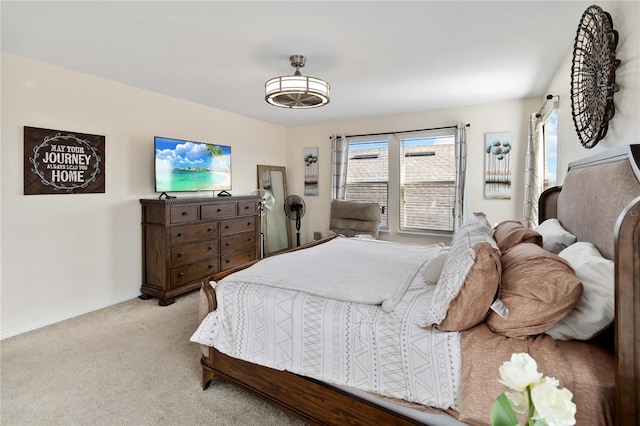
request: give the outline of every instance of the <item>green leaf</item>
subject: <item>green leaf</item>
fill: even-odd
[[[518,421],[514,412],[509,402],[504,393],[501,393],[496,399],[493,403],[491,409],[491,422],[492,426],[518,426]]]

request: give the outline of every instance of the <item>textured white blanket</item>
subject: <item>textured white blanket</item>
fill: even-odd
[[[195,342],[216,348],[227,355],[280,370],[284,370],[326,382],[343,385],[369,392],[419,403],[430,407],[459,410],[461,357],[459,333],[423,329],[419,325],[425,322],[425,307],[431,304],[435,285],[425,285],[422,277],[417,275],[392,313],[383,312],[379,305],[358,304],[328,299],[294,291],[253,284],[219,282],[216,287],[217,310],[208,314],[190,339]]]
[[[372,240],[338,237],[326,243],[307,249],[267,258],[248,268],[224,278],[221,282],[250,283],[297,291],[342,301],[382,306],[383,311],[390,312],[397,304],[422,265],[442,248],[438,245],[425,246]]]

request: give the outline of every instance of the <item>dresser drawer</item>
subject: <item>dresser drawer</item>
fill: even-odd
[[[221,258],[221,270],[229,269],[252,261],[256,259],[255,249],[251,249],[246,251],[245,251],[223,256]]]
[[[170,223],[174,224],[178,223],[182,223],[194,221],[198,220],[198,206],[175,206],[170,208]]]
[[[239,216],[248,215],[252,215],[256,213],[257,211],[257,202],[253,201],[242,201],[238,202],[238,214]]]
[[[215,257],[219,253],[217,240],[212,240],[198,243],[176,246],[172,247],[170,257],[172,267],[174,267],[200,260]]]
[[[255,233],[249,232],[250,233],[241,234],[236,236],[230,237],[226,237],[221,239],[221,254],[224,255],[254,247],[255,247],[256,243],[255,238]]]
[[[220,222],[220,235],[225,236],[230,235],[242,232],[251,231],[255,231],[256,223],[256,216],[252,217],[246,217],[234,219],[230,219],[226,220]]]
[[[171,287],[176,288],[193,281],[199,280],[209,275],[219,272],[219,268],[218,257],[209,259],[171,269]]]
[[[218,222],[209,222],[205,223],[201,223],[190,225],[171,227],[170,230],[170,242],[172,246],[182,244],[204,240],[214,239],[218,238]]]
[[[217,219],[227,217],[231,217],[236,216],[236,202],[231,202],[229,203],[220,203],[212,205],[205,205],[201,206],[201,219],[204,220]]]

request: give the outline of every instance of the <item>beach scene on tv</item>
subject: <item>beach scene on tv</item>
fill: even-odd
[[[231,148],[227,146],[155,137],[155,175],[157,192],[170,192],[216,190],[231,190]]]

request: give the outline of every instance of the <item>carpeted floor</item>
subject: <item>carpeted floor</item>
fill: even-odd
[[[215,380],[206,392],[200,386],[199,348],[188,340],[197,326],[198,291],[176,299],[176,304],[161,308],[155,299],[144,301],[136,299],[11,338],[0,341],[0,424],[5,425],[296,425],[305,424],[233,385]]]

